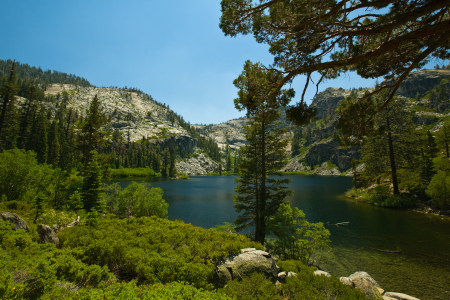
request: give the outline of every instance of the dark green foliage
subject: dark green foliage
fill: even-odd
[[[83,208],[83,201],[81,195],[78,191],[75,191],[72,195],[71,194],[67,203],[67,208],[72,211],[76,212]]]
[[[36,154],[30,151],[26,152],[24,150],[12,149],[0,153],[0,182],[0,195],[6,195],[7,200],[20,200],[33,201],[34,197],[40,192],[48,191],[51,187],[52,175],[53,171],[49,165],[38,165],[36,158]]]
[[[87,116],[82,125],[81,132],[78,136],[78,144],[77,142],[78,149],[82,151],[84,156],[84,171],[86,170],[89,163],[91,159],[91,152],[94,148],[104,144],[105,142],[104,136],[105,138],[106,133],[101,131],[102,126],[107,122],[106,116],[102,111],[100,107],[100,102],[96,94],[90,105],[89,110]]]
[[[85,177],[83,178],[82,195],[84,209],[90,211],[94,208],[99,211],[103,211],[104,207],[104,201],[102,195],[102,191],[101,187],[102,185],[101,181],[102,177],[102,173],[101,168],[97,161],[97,151],[92,151],[90,156],[91,158]]]
[[[269,300],[280,299],[277,289],[273,284],[270,279],[268,279],[262,274],[255,273],[250,276],[252,277],[245,278],[241,281],[236,279],[230,282],[228,282],[221,292],[225,295],[241,300]]]
[[[53,168],[57,168],[59,164],[60,150],[58,127],[56,121],[53,121],[50,129],[48,141],[48,150],[49,148],[47,162],[53,166]]]

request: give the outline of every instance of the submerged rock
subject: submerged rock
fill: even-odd
[[[362,291],[368,298],[375,299],[383,299],[382,295],[378,289],[380,288],[379,284],[366,272],[356,272],[348,277],[348,278],[352,283],[354,287]]]
[[[28,232],[30,230],[26,222],[18,215],[14,213],[4,212],[0,212],[0,220],[5,221],[9,221],[12,225],[13,223],[14,227],[13,230],[22,229],[26,230]]]

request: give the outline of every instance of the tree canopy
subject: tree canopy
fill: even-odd
[[[233,37],[239,34],[253,34],[257,42],[269,44],[270,53],[274,55],[274,63],[269,66],[261,66],[261,69],[279,74],[272,77],[271,88],[267,93],[275,94],[299,75],[306,75],[307,79],[300,102],[287,108],[288,117],[297,124],[302,122],[301,116],[307,107],[304,101],[304,95],[314,72],[321,76],[316,84],[317,88],[324,79],[333,79],[349,71],[354,71],[363,78],[376,78],[384,76],[386,81],[363,97],[369,97],[381,91],[389,90],[388,96],[380,106],[369,112],[369,117],[357,118],[356,125],[362,126],[390,101],[404,79],[411,71],[425,65],[431,57],[447,60],[450,56],[450,35],[449,2],[438,0],[424,0],[420,1],[406,0],[397,1],[389,0],[356,1],[346,0],[339,1],[327,0],[262,0],[258,1],[246,0],[222,0],[220,27],[225,34]],[[368,115],[363,109],[357,116]]]

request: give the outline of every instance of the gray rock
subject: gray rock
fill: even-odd
[[[256,251],[256,248],[243,248],[245,249],[241,249],[241,253],[251,252],[252,251]]]
[[[349,276],[349,278],[353,284],[354,287],[362,291],[368,298],[377,299],[383,299],[381,294],[379,290],[377,289],[380,288],[380,287],[376,281],[366,272],[357,272]]]
[[[221,287],[225,286],[227,282],[237,278],[241,279],[249,277],[256,272],[265,274],[268,277],[272,279],[277,279],[277,274],[276,261],[263,251],[257,250],[243,253],[237,256],[228,258],[221,262],[216,268],[216,273],[215,280],[216,286]]]
[[[318,276],[322,276],[331,277],[331,275],[327,272],[320,270],[316,270],[315,272],[314,270],[314,275]]]
[[[347,277],[340,277],[340,281],[344,284],[346,285],[353,286],[353,284],[351,280]]]
[[[50,226],[43,224],[39,224],[37,230],[38,233],[40,238],[39,241],[39,243],[52,243],[56,245],[57,247],[59,244],[59,239],[56,233]]]
[[[0,220],[5,221],[9,221],[12,225],[13,223],[14,227],[13,230],[22,229],[26,230],[28,232],[30,230],[26,222],[18,215],[14,213],[4,212],[0,212]]]
[[[399,300],[420,300],[420,299],[410,296],[406,294],[394,292],[386,292],[384,295],[384,296]]]
[[[297,273],[289,271],[287,275],[287,277],[296,276],[297,276]]]

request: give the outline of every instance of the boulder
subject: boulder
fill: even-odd
[[[269,253],[259,250],[252,251],[247,251],[237,256],[228,258],[221,262],[216,268],[215,282],[217,287],[222,287],[226,285],[226,283],[236,278],[241,279],[249,277],[256,272],[265,274],[268,277],[272,279],[276,279],[278,274],[275,260],[271,257]]]
[[[39,224],[37,229],[40,239],[39,238],[39,243],[52,243],[56,245],[57,247],[59,244],[59,239],[56,233],[50,226],[42,224]]]
[[[14,213],[4,212],[0,212],[0,220],[5,221],[9,221],[12,225],[13,223],[14,227],[13,230],[22,229],[26,230],[28,232],[30,230],[26,222],[18,215]]]
[[[320,270],[316,270],[315,272],[314,270],[314,275],[318,276],[322,276],[331,277],[331,275],[327,272]]]
[[[386,292],[384,295],[384,296],[399,300],[420,300],[420,299],[410,296],[406,294],[394,292]]]
[[[346,285],[353,286],[353,284],[351,280],[347,277],[340,277],[340,281],[344,284]]]
[[[378,299],[382,300],[383,299],[381,294],[379,290],[377,289],[380,288],[380,287],[376,281],[366,272],[357,272],[349,276],[349,278],[351,281],[354,287],[360,290],[369,298],[374,299]]]

